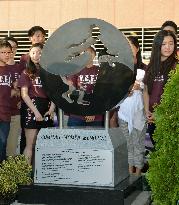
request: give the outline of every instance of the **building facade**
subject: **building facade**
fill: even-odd
[[[174,20],[179,26],[179,5],[178,0],[0,0],[0,9],[1,7],[0,16],[0,38],[9,35],[14,35],[19,41],[20,47],[19,52],[19,56],[29,48],[27,34],[28,29],[35,25],[39,25],[46,29],[49,37],[57,28],[69,21],[80,18],[97,18],[102,19],[112,24],[123,31],[125,34],[129,35],[134,32],[138,35],[142,49],[143,56],[147,58],[148,54],[150,52],[152,40],[155,33],[159,30],[162,23],[167,20]]]

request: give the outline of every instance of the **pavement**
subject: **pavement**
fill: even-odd
[[[133,192],[130,196],[125,199],[124,204],[125,205],[150,205],[151,203],[151,192],[149,191],[137,191]],[[29,204],[18,203],[18,201],[16,201],[10,205],[32,205],[32,204]],[[44,204],[33,204],[33,205],[46,205]],[[110,205],[110,203],[108,204]]]

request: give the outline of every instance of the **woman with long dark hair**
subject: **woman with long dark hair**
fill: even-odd
[[[31,45],[29,53],[30,58],[27,64],[27,67],[21,75],[20,79],[19,79],[18,83],[21,88],[21,94],[23,101],[22,106],[21,117],[24,123],[25,132],[26,140],[26,146],[24,151],[24,155],[26,156],[30,165],[32,163],[32,159],[33,151],[38,133],[41,128],[52,127],[53,125],[53,117],[55,106],[49,99],[46,94],[42,87],[41,80],[39,75],[40,67],[39,63],[42,50],[44,44],[38,43]]]
[[[177,55],[177,42],[175,34],[171,31],[165,30],[163,30],[158,32],[155,36],[153,43],[152,48],[151,58],[148,66],[146,72],[144,79],[144,90],[143,94],[144,98],[144,106],[146,115],[148,122],[148,131],[152,141],[154,145],[154,142],[152,137],[155,127],[154,120],[154,116],[153,112],[154,106],[160,103],[161,97],[163,93],[164,85],[165,85],[167,81],[169,76],[169,72],[173,69],[175,69],[177,62],[176,53]]]

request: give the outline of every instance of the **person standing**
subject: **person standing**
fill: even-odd
[[[40,26],[35,26],[31,27],[28,31],[28,36],[30,41],[32,45],[36,43],[39,43],[44,44],[45,42],[45,37],[46,33],[44,29]],[[22,128],[21,132],[20,149],[20,153],[22,154],[26,145],[26,141],[24,127],[23,121],[21,119],[21,128]],[[20,64],[22,68],[23,66],[25,70],[27,63],[29,59],[29,53],[28,53],[26,54],[25,54],[21,56],[19,64]]]
[[[175,68],[178,61],[177,58],[177,42],[175,34],[171,31],[167,30],[160,30],[155,36],[152,47],[151,59],[147,67],[146,73],[144,79],[144,90],[143,94],[144,100],[144,106],[147,119],[148,123],[148,132],[150,136],[152,143],[155,144],[155,143],[152,136],[154,132],[155,128],[155,119],[153,111],[154,111],[154,106],[155,106],[160,103],[161,97],[163,93],[164,87],[168,79],[170,71]]]
[[[29,54],[30,58],[27,64],[27,68],[23,72],[20,77],[18,81],[18,85],[21,89],[21,96],[23,100],[22,107],[21,117],[24,122],[25,133],[26,141],[26,146],[24,150],[24,154],[27,158],[29,164],[32,164],[32,159],[34,152],[35,144],[38,133],[41,128],[52,127],[53,125],[53,118],[55,106],[49,99],[43,89],[41,81],[39,74],[41,68],[39,64],[41,54],[43,46],[43,44],[37,43],[32,45],[30,49]]]
[[[19,78],[22,71],[24,69],[19,63],[15,62],[15,60],[14,58],[16,54],[18,46],[18,42],[17,41],[14,37],[10,36],[11,37],[5,37],[4,39],[10,43],[12,47],[12,53],[8,62],[7,63],[12,75],[14,76],[16,87],[15,86],[16,92],[16,93],[11,99],[11,119],[9,135],[7,140],[7,144],[6,151],[7,156],[14,156],[18,153],[16,153],[18,142],[18,140],[20,136],[21,127],[20,124],[20,108],[21,104],[20,91],[17,87],[17,79]]]
[[[11,111],[10,106],[11,108],[10,100],[11,102],[12,82],[15,80],[12,78],[11,71],[7,65],[6,65],[10,58],[12,52],[12,48],[9,42],[4,40],[0,40],[0,162],[6,159],[6,149],[7,139],[9,134],[11,115]]]
[[[144,165],[145,145],[144,141],[146,132],[146,126],[145,122],[146,122],[144,111],[143,95],[143,91],[144,85],[142,81],[144,77],[145,71],[145,64],[142,63],[141,53],[137,37],[133,36],[129,36],[128,39],[132,50],[134,61],[134,75],[133,80],[134,84],[130,87],[129,91],[128,96],[119,106],[118,115],[119,122],[119,126],[121,129],[127,141],[128,157],[129,173],[139,176],[141,172]]]
[[[94,93],[93,92],[93,91],[97,78],[99,72],[99,68],[97,66],[93,65],[93,59],[95,58],[96,54],[94,48],[90,47],[85,51],[91,53],[91,57],[88,63],[85,68],[75,75],[72,76],[68,78],[72,83],[74,87],[78,90],[86,91],[84,92],[88,94]],[[83,116],[71,114],[69,114],[69,117],[67,125],[71,127],[76,126],[97,126],[102,127],[103,125],[103,115]]]

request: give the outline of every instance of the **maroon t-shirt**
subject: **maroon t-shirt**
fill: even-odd
[[[159,104],[161,99],[162,93],[163,95],[164,87],[164,82],[163,75],[161,76],[156,77],[153,83],[153,85],[151,93],[149,96],[149,109],[152,113],[154,108],[153,107],[153,106]]]
[[[14,79],[17,80],[18,80],[21,74],[24,69],[25,68],[21,65],[17,63],[13,65],[8,65],[9,68]],[[11,116],[19,115],[20,113],[18,106],[18,103],[22,100],[20,99],[22,98],[18,97],[15,96],[11,98]]]
[[[83,69],[78,73],[74,75],[69,77],[69,78],[73,83],[74,86],[78,89],[82,88],[83,90],[84,88],[85,92],[89,94],[93,92],[95,84],[96,84],[97,77],[99,72],[99,67],[98,67],[94,65],[92,67],[88,68],[86,67]],[[103,120],[103,116],[101,115],[95,115],[95,121],[101,121]],[[83,119],[85,119],[84,116],[82,116],[74,115],[70,114],[71,116],[76,117]]]
[[[70,77],[70,78],[72,81],[74,85],[77,89],[83,88],[84,89],[87,94],[88,92],[88,94],[93,92],[95,84],[96,84],[97,77],[99,72],[99,68],[95,66],[93,66],[89,68],[86,67],[83,69],[78,73]]]
[[[24,70],[21,75],[18,81],[18,86],[22,88],[23,87],[27,87],[28,89],[28,94],[31,99],[35,97],[47,98],[47,96],[43,88],[42,89],[42,85],[41,80],[39,75],[39,71],[37,71],[35,79],[32,79],[29,75],[26,70]]]
[[[159,104],[161,99],[162,93],[163,95],[164,87],[164,79],[163,75],[158,75],[160,76],[155,77],[153,84],[153,86],[150,94],[149,95],[149,109],[152,113],[154,109],[153,106]],[[146,71],[144,78],[144,84],[147,84],[147,77],[148,73]]]
[[[14,78],[9,67],[7,66],[0,66],[0,121],[9,122],[10,122],[11,118],[11,95],[12,83],[14,80]]]
[[[28,54],[23,54],[20,59],[19,63],[22,67],[26,68],[27,61],[29,60],[29,54],[27,53]]]

